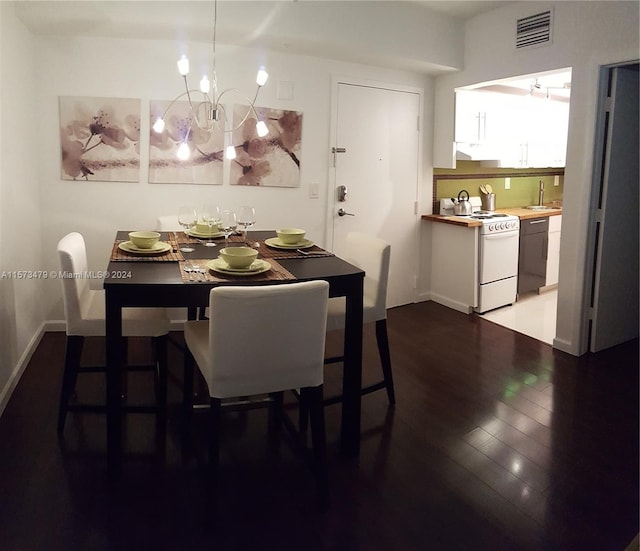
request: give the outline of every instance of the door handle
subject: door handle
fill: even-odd
[[[346,216],[344,215],[351,216],[355,216],[355,214],[347,212],[344,209],[340,208],[337,213],[341,217]]]

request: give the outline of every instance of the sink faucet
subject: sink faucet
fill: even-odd
[[[539,182],[539,206],[543,206],[544,188],[544,183],[541,179]]]

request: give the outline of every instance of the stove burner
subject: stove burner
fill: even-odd
[[[496,213],[492,211],[486,211],[481,210],[473,212],[472,218],[479,219],[486,219],[506,217],[508,216],[507,214],[497,213]]]

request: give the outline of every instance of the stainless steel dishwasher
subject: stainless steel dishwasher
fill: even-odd
[[[535,291],[546,284],[546,269],[548,246],[548,217],[520,220],[519,256],[518,267],[518,294]]]

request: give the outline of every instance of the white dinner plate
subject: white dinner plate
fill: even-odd
[[[257,259],[247,268],[238,269],[229,267],[224,260],[218,258],[208,261],[206,264],[207,268],[220,273],[244,276],[249,275],[253,275],[263,273],[271,269],[271,265],[268,262],[261,259]]]
[[[273,237],[265,240],[265,243],[269,246],[280,249],[305,249],[314,246],[314,242],[310,240],[306,239],[301,240],[298,244],[287,244],[283,242],[277,237]]]
[[[152,248],[145,249],[136,247],[131,241],[126,241],[118,244],[118,248],[122,250],[130,253],[147,255],[158,254],[164,253],[171,250],[172,246],[167,242],[158,241]]]
[[[224,233],[220,231],[212,233],[201,233],[194,229],[192,229],[185,231],[185,233],[190,236],[195,237],[200,239],[215,238],[224,236]]]

